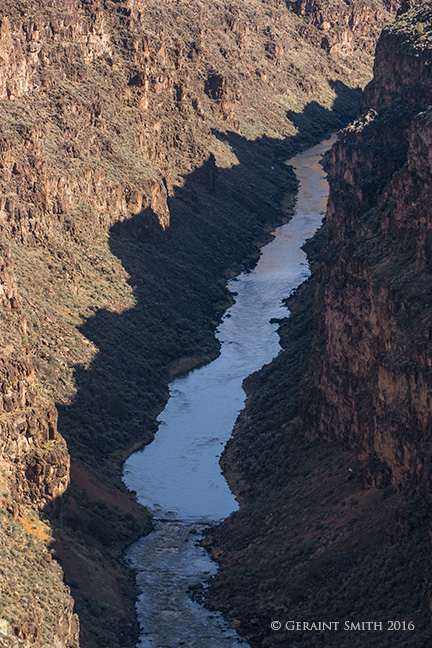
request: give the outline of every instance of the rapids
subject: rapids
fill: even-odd
[[[231,280],[228,285],[235,297],[235,303],[227,310],[216,334],[222,345],[220,355],[213,362],[170,383],[170,397],[159,419],[159,429],[152,443],[129,457],[125,463],[123,479],[128,488],[136,491],[138,501],[150,509],[155,517],[155,530],[149,535],[142,538],[129,549],[127,558],[137,574],[138,587],[141,593],[137,602],[137,612],[141,627],[140,648],[228,648],[248,645],[227,623],[220,614],[210,612],[196,601],[209,578],[217,572],[217,566],[198,543],[207,525],[217,523],[237,509],[238,505],[220,469],[219,457],[232,432],[236,419],[244,404],[243,379],[269,362],[281,351],[276,324],[269,322],[274,318],[282,318],[290,314],[282,301],[307,278],[310,272],[302,246],[321,226],[328,193],[328,185],[319,160],[333,142],[333,137],[287,161],[294,167],[300,184],[295,213],[289,222],[275,230],[273,240],[262,248],[261,256],[255,268]]]

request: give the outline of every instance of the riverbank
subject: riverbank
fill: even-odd
[[[287,313],[283,305],[285,295],[296,289],[308,275],[306,256],[300,246],[320,227],[327,197],[327,185],[319,160],[331,143],[330,139],[290,160],[300,184],[295,211],[289,222],[275,230],[273,240],[262,248],[259,260],[251,272],[239,274],[229,285],[235,296],[233,305],[225,314],[216,334],[221,344],[221,353],[213,362],[170,384],[170,399],[159,417],[160,427],[152,444],[126,461],[124,472],[125,483],[137,492],[138,501],[148,506],[157,520],[155,531],[130,551],[142,590],[138,604],[138,611],[143,630],[143,644],[211,646],[227,645],[229,636],[235,646],[240,640],[227,626],[223,626],[185,596],[185,589],[203,586],[204,572],[214,575],[216,568],[195,545],[202,533],[203,525],[216,522],[227,517],[238,506],[220,471],[219,460],[221,449],[229,438],[239,411],[243,408],[245,394],[242,388],[243,378],[272,360],[281,349],[273,320]]]
[[[206,606],[222,612],[253,648],[280,646],[292,642],[306,648],[311,646],[311,634],[306,632],[288,633],[283,626],[289,620],[320,620],[343,621],[400,619],[413,622],[417,631],[408,637],[402,632],[391,635],[391,643],[386,644],[386,635],[380,635],[380,645],[422,647],[429,641],[429,615],[423,599],[426,591],[422,581],[428,573],[430,540],[428,530],[422,523],[428,511],[419,499],[414,502],[391,487],[384,489],[365,487],[365,473],[354,452],[347,451],[341,445],[308,441],[303,434],[298,416],[299,392],[314,330],[313,297],[316,274],[287,301],[292,315],[281,325],[281,340],[285,351],[269,365],[245,381],[248,398],[221,461],[227,480],[241,504],[240,511],[209,532],[205,544],[220,567],[206,594]],[[377,636],[373,633],[314,633],[314,645],[329,647],[376,646]],[[307,248],[312,268],[316,272],[317,254],[325,239],[325,230],[321,231]],[[271,631],[270,621],[281,621],[281,632]]]
[[[175,372],[200,366],[217,357],[220,347],[213,333],[231,299],[225,282],[236,273],[255,264],[261,245],[269,241],[274,227],[288,220],[295,200],[297,180],[285,163],[285,155],[301,146],[297,138],[284,142],[267,139],[250,142],[231,134],[228,140],[241,163],[232,169],[217,169],[212,161],[192,175],[183,188],[169,203],[173,221],[169,232],[149,236],[148,230],[141,231],[139,218],[113,227],[110,245],[130,275],[137,301],[135,307],[119,316],[101,311],[81,328],[83,334],[100,349],[90,371],[77,371],[78,394],[71,406],[59,408],[59,425],[69,444],[73,460],[88,470],[104,492],[113,486],[125,494],[125,488],[120,479],[123,462],[130,453],[153,439],[156,428],[155,420],[168,399],[167,385]],[[137,629],[134,608],[136,593],[133,573],[126,569],[121,557],[127,547],[151,529],[151,519],[143,509],[134,508],[133,521],[121,507],[118,512],[108,497],[99,498],[100,488],[89,489],[86,481],[72,471],[72,485],[64,501],[57,551],[73,594],[81,621],[81,642],[84,647],[103,642],[114,647],[121,636],[121,648],[134,645]],[[326,113],[318,135],[345,123],[347,104],[345,99],[343,113]],[[312,144],[314,137],[312,130],[305,130],[299,141]],[[75,578],[78,570],[87,570],[90,576],[85,580]],[[356,109],[356,93],[352,94],[352,111]],[[116,591],[116,601],[110,596],[109,591]]]
[[[233,145],[242,164],[232,170],[216,169],[212,162],[191,177],[183,190],[171,201],[172,224],[169,232],[146,241],[146,233],[137,233],[134,222],[116,228],[112,234],[112,246],[129,272],[137,300],[135,308],[118,316],[101,311],[81,330],[100,350],[90,372],[77,372],[78,393],[73,406],[59,408],[59,425],[68,441],[74,461],[87,467],[104,488],[113,483],[124,492],[120,479],[122,464],[130,450],[153,439],[156,418],[168,398],[167,385],[174,371],[201,365],[218,355],[219,347],[214,336],[215,329],[230,299],[225,280],[244,267],[252,265],[258,256],[260,244],[270,239],[269,232],[288,217],[278,207],[288,189],[295,196],[296,182],[292,172],[277,158],[280,142],[247,142],[234,138]],[[136,628],[130,626],[135,596],[133,575],[121,562],[121,552],[148,529],[148,519],[136,509],[135,524],[122,518],[107,499],[88,489],[88,484],[72,472],[72,486],[64,501],[61,530],[56,534],[69,546],[68,560],[62,563],[75,600],[82,626],[82,646],[98,642],[115,643],[121,637],[121,648],[134,645]],[[77,566],[88,570],[88,564],[93,565],[86,583],[74,577]],[[122,603],[114,606],[104,592],[114,589]],[[107,563],[115,565],[106,575]],[[96,610],[99,622],[91,621]],[[85,545],[79,533],[90,540]],[[103,383],[104,393],[98,390]]]
[[[431,221],[429,117],[431,40],[422,33],[432,14],[431,3],[405,3],[406,12],[383,34],[377,49],[375,76],[362,101],[364,114],[342,134],[332,153],[327,240],[315,263],[315,277],[289,301],[293,314],[280,328],[285,352],[266,368],[246,381],[248,400],[223,459],[225,471],[242,504],[241,509],[209,534],[208,544],[221,567],[208,592],[207,604],[224,612],[253,648],[271,648],[282,645],[362,648],[377,646],[421,648],[431,644],[430,487],[430,366],[430,241],[426,234]],[[332,628],[318,627],[321,620],[331,622]]]
[[[186,356],[188,364],[197,357],[197,366],[217,355],[219,348],[213,332],[230,299],[225,280],[238,268],[252,265],[259,254],[259,245],[270,240],[269,232],[290,216],[278,206],[283,203],[285,210],[293,204],[297,183],[293,174],[279,158],[280,142],[249,143],[236,140],[238,157],[245,160],[244,166],[233,171],[213,170],[217,191],[202,182],[201,174],[194,178],[176,202],[180,219],[174,221],[174,233],[156,241],[137,240],[134,228],[125,223],[126,232],[114,231],[114,249],[124,251],[129,272],[134,267],[133,279],[136,293],[145,280],[145,293],[138,301],[136,310],[117,318],[100,314],[83,331],[101,350],[92,373],[83,372],[84,381],[72,409],[60,408],[60,425],[65,433],[67,424],[72,433],[71,450],[77,449],[76,463],[88,462],[94,479],[102,484],[102,492],[113,485],[125,492],[119,478],[126,448],[136,450],[136,438],[151,442],[155,429],[154,420],[163,406],[168,395],[166,388],[172,369],[170,357],[189,348]],[[124,549],[151,528],[149,516],[137,508],[133,514],[134,522],[129,517],[123,521],[123,508],[118,514],[108,497],[100,497],[100,489],[89,489],[88,483],[72,470],[72,486],[64,502],[58,551],[81,618],[84,647],[94,641],[116,641],[110,627],[122,628],[123,643],[134,636],[130,619],[136,593],[133,574],[125,569],[120,559]],[[114,394],[111,415],[88,402],[103,377],[106,392]],[[80,455],[76,431],[79,425],[101,443],[92,456]],[[164,296],[151,269],[157,261],[159,268],[174,268],[176,280],[164,279],[163,286],[173,285],[177,291]],[[192,198],[199,195],[202,205],[198,219],[203,219],[203,208],[218,209],[219,218],[210,215],[197,227],[197,216],[190,222],[186,211]],[[175,322],[163,318],[157,307],[149,310],[149,303],[178,303],[177,316],[183,324],[174,328]],[[147,378],[143,383],[143,368],[147,356],[152,363],[158,347],[163,366],[147,365]],[[76,580],[77,565],[84,569],[93,564],[87,581]],[[152,345],[140,334],[145,321],[149,331],[154,330]],[[133,404],[133,411],[145,412],[146,418],[131,419],[126,408]],[[117,591],[117,603],[113,614],[107,590]],[[95,610],[99,611],[101,625],[90,622]],[[172,350],[164,355],[160,349],[167,339]],[[212,244],[216,230],[221,240],[218,250]],[[179,281],[178,263],[183,266],[183,282]],[[209,298],[209,285],[213,285],[213,305]],[[150,403],[150,388],[153,396],[153,410],[145,405]],[[329,128],[338,120],[337,114],[331,117]],[[198,278],[195,267],[206,268]],[[114,564],[107,576],[105,572],[107,563]],[[61,550],[64,543],[69,547],[67,555]],[[102,621],[109,610],[110,622]],[[84,544],[81,534],[90,539]],[[253,148],[253,165],[249,148]],[[172,261],[173,247],[177,258]],[[250,250],[245,263],[245,250]],[[153,373],[153,386],[148,384]],[[89,418],[83,422],[83,412]],[[100,437],[94,435],[100,429]]]

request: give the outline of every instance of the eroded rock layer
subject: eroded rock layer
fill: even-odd
[[[364,117],[345,130],[332,152],[330,176],[331,189],[327,217],[327,246],[317,282],[315,305],[318,327],[313,354],[301,405],[302,414],[309,437],[336,438],[357,451],[366,464],[371,482],[381,484],[393,483],[403,488],[431,491],[430,456],[432,379],[430,354],[432,313],[431,306],[432,276],[430,272],[432,215],[431,206],[431,131],[432,71],[431,4],[413,3],[412,9],[399,15],[395,24],[384,32],[377,47],[374,80],[368,87],[363,100]]]
[[[0,628],[4,645],[77,646],[78,626],[69,592],[52,553],[61,560],[81,618],[81,646],[133,647],[137,632],[133,602],[134,586],[120,558],[125,545],[149,529],[149,518],[119,487],[120,462],[133,447],[152,438],[155,418],[167,397],[167,384],[173,376],[213,357],[218,350],[212,334],[228,299],[223,281],[255,257],[270,228],[284,218],[279,204],[288,188],[287,205],[292,201],[296,183],[282,160],[352,118],[358,87],[369,81],[374,44],[395,3],[378,1],[288,2],[265,0],[219,2],[75,0],[4,0],[0,5],[0,285],[2,349],[0,355],[0,464],[5,516],[0,518],[0,528],[10,552],[0,563],[5,595],[1,598]],[[44,515],[48,513],[54,521],[54,538]],[[73,458],[71,473],[64,437]],[[27,560],[19,558],[28,542]]]

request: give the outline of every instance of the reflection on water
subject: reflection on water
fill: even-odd
[[[141,595],[136,605],[142,628],[140,647],[171,648],[182,646],[213,648],[247,645],[219,615],[211,614],[191,599],[187,588],[206,581],[217,568],[198,543],[205,524],[220,521],[237,509],[238,505],[221,472],[218,460],[246,398],[241,384],[247,376],[271,361],[280,351],[279,338],[271,319],[285,317],[288,312],[282,301],[308,277],[309,271],[306,256],[300,246],[320,227],[329,188],[318,160],[333,142],[333,138],[290,160],[301,183],[295,215],[289,223],[277,229],[273,240],[263,248],[260,260],[253,272],[241,274],[229,284],[236,296],[217,331],[221,346],[221,355],[210,364],[172,382],[170,386],[170,398],[159,418],[160,425],[154,441],[142,451],[134,453],[125,463],[124,480],[129,489],[137,491],[138,501],[150,508],[158,522],[154,532],[137,543],[129,550],[128,558],[136,571]]]

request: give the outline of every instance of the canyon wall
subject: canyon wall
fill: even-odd
[[[26,334],[26,320],[22,310],[8,244],[2,244],[0,255],[0,289],[2,309],[2,324],[8,335],[4,335],[0,365],[0,469],[1,511],[0,538],[2,549],[1,564],[0,645],[14,648],[30,645],[78,646],[79,621],[73,611],[74,603],[68,587],[63,584],[63,574],[58,564],[53,560],[49,549],[52,539],[50,526],[39,518],[38,511],[46,510],[54,517],[58,516],[61,498],[69,485],[70,459],[65,442],[57,430],[58,413],[52,401],[43,394],[28,347],[24,341]],[[17,348],[13,342],[17,334],[23,337],[23,345]],[[51,620],[48,630],[43,614]]]
[[[432,40],[430,35],[431,3],[413,3],[413,8],[399,15],[395,24],[384,32],[378,43],[373,81],[367,88],[362,103],[363,117],[344,131],[332,152],[330,174],[330,195],[327,216],[327,244],[316,287],[315,308],[318,328],[302,399],[301,410],[307,435],[339,440],[348,447],[355,448],[364,463],[371,483],[395,485],[412,490],[430,492],[431,373],[430,366],[432,278],[430,272],[432,215],[430,201],[430,104],[432,100]]]
[[[134,586],[121,558],[124,547],[150,528],[149,518],[120,487],[120,466],[128,451],[153,437],[155,418],[167,398],[167,385],[172,376],[208,360],[218,352],[213,333],[227,302],[225,279],[253,260],[272,227],[287,217],[279,207],[285,193],[295,194],[295,180],[282,162],[294,152],[353,118],[359,87],[370,79],[374,42],[396,3],[378,1],[336,2],[263,0],[222,2],[70,0],[66,2],[31,0],[0,2],[0,288],[2,349],[0,355],[0,482],[2,486],[0,528],[5,549],[0,562],[3,591],[0,616],[0,639],[6,646],[78,646],[78,621],[73,612],[72,589],[82,623],[81,646],[129,647],[135,645]],[[61,561],[68,585],[63,585],[63,574],[53,556]]]
[[[306,246],[312,264],[313,276],[288,302],[292,316],[280,326],[281,341],[285,351],[270,365],[245,381],[248,399],[221,464],[241,504],[240,511],[209,533],[207,541],[221,567],[207,594],[208,604],[225,612],[253,646],[352,646],[396,645],[422,648],[431,642],[430,616],[431,594],[430,494],[431,490],[431,362],[431,179],[432,2],[404,1],[394,23],[384,29],[377,46],[373,80],[363,94],[358,119],[341,132],[328,160],[330,193],[325,226],[316,239]],[[289,620],[361,620],[366,618],[411,620],[415,630],[388,635],[369,632],[286,632],[283,623]],[[270,629],[274,620],[282,623],[280,632]]]

